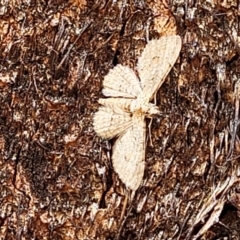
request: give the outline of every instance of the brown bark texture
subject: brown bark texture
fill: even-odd
[[[240,43],[239,32],[240,1],[234,0],[171,0],[139,0],[97,1],[79,0],[12,0],[0,2],[0,239],[49,239],[54,240],[91,239],[145,239],[187,239],[240,239],[240,207],[239,162],[240,144],[239,139],[240,65],[239,50]],[[137,60],[149,40],[178,33],[182,39],[182,49],[177,61],[154,99],[162,114],[154,118],[147,134],[144,180],[134,196],[119,179],[112,166],[111,151],[114,140],[108,141],[100,138],[93,130],[92,119],[99,106],[98,99],[103,96],[101,92],[103,79],[110,69],[119,64],[128,66],[136,71]]]

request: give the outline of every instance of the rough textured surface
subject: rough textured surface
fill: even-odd
[[[13,0],[0,2],[0,169],[0,239],[116,239],[192,239],[196,236],[203,239],[239,238],[239,155],[239,34],[239,1],[135,1],[29,1]],[[137,60],[149,39],[176,32],[182,37],[183,45],[179,59],[157,95],[156,102],[162,113],[161,117],[153,120],[151,130],[152,146],[148,143],[143,186],[131,197],[112,169],[110,158],[112,142],[102,140],[95,135],[92,126],[92,114],[97,111],[103,78],[111,68],[119,63],[136,70]]]

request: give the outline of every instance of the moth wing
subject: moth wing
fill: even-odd
[[[109,72],[104,78],[103,85],[103,89],[102,91],[105,96],[119,97],[134,98],[135,98],[142,92],[139,80],[138,79],[133,70],[126,66],[120,65],[121,64],[117,65],[112,69]]]
[[[134,191],[136,191],[141,183],[144,175],[145,159],[145,148],[146,128],[146,124],[144,120],[144,116],[138,117],[140,116],[133,116],[132,124],[125,133],[118,138],[115,143],[113,147],[112,161],[114,169],[123,183],[128,187]]]
[[[124,111],[117,107],[113,109],[105,106],[99,108],[99,109],[95,114],[93,118],[93,126],[96,133],[103,138],[108,139],[109,139],[113,138],[122,134],[131,126],[132,122],[132,118],[129,113],[124,112]]]
[[[117,98],[100,98],[98,102],[102,105],[109,108],[114,109],[120,109],[125,112],[130,112],[130,107],[133,100],[134,99],[124,98],[119,98],[115,97]]]
[[[173,35],[169,36],[164,36],[159,39],[152,40],[148,43],[143,51],[141,56],[138,61],[138,71],[141,83],[142,89],[145,99],[149,100],[149,101],[153,98],[154,94],[160,87],[176,61],[179,55],[181,48],[182,43],[181,41],[181,37],[177,35]]]

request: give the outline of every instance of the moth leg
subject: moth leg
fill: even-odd
[[[153,117],[152,119],[152,117],[148,117],[150,118],[150,121],[148,125],[148,134],[147,141],[149,138],[150,142],[150,146],[153,147],[152,138],[151,130]],[[146,140],[146,146],[147,144],[148,140],[147,142]]]
[[[152,139],[151,134],[151,129],[153,118],[154,117],[150,117],[150,122],[148,126],[149,136],[150,142],[150,146],[153,147]],[[156,106],[157,99],[156,101],[156,97],[157,93],[155,93],[154,96],[154,103]]]

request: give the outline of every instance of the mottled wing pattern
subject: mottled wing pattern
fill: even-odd
[[[180,36],[176,35],[170,36],[164,36],[157,40],[152,40],[148,43],[143,51],[141,56],[138,61],[138,71],[143,91],[143,96],[146,101],[150,101],[153,97],[156,92],[160,87],[174,64],[179,55],[181,48],[181,40]]]
[[[132,124],[125,133],[120,136],[116,141],[113,147],[112,161],[114,169],[123,183],[128,187],[134,191],[136,191],[141,183],[144,175],[145,148],[146,130],[145,117],[144,115],[138,116],[133,115],[132,120]]]
[[[105,77],[103,83],[103,89],[102,91],[105,96],[117,97],[134,98],[135,98],[142,92],[139,81],[133,70],[126,66],[120,65],[121,64],[117,65],[112,69],[109,72]]]
[[[133,100],[134,99],[124,98],[100,98],[98,102],[102,105],[106,107],[114,109],[119,108],[126,112],[130,112],[130,106]]]
[[[114,109],[107,107],[103,107],[98,108],[100,109],[95,113],[93,120],[93,127],[97,134],[103,138],[108,139],[118,136],[124,133],[132,124],[132,118],[129,113],[124,112],[124,111],[119,108],[115,107]]]

